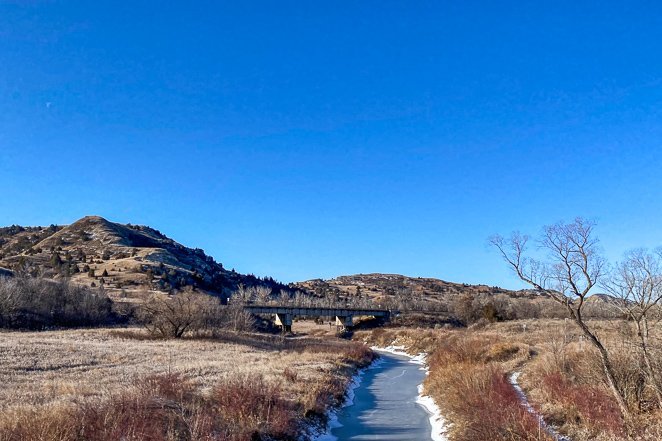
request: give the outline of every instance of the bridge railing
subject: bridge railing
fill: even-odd
[[[359,315],[386,316],[391,314],[391,310],[383,309],[346,308],[330,307],[310,307],[288,306],[265,305],[245,305],[244,309],[251,312],[265,314],[272,313],[276,314],[280,313],[284,314],[330,316]]]

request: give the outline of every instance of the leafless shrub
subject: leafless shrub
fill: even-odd
[[[239,332],[245,332],[252,331],[255,327],[255,319],[252,314],[246,311],[239,305],[232,304],[222,310],[222,315],[218,324],[219,326]]]
[[[188,332],[198,331],[216,320],[220,310],[220,302],[214,297],[191,291],[185,291],[169,296],[158,294],[152,296],[138,309],[138,317],[151,334],[166,338],[179,338]]]

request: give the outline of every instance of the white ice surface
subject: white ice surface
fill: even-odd
[[[379,358],[370,364],[369,366],[358,371],[353,377],[350,383],[347,391],[345,400],[339,408],[344,408],[354,405],[355,389],[360,386],[364,372],[368,369],[373,369],[379,366],[382,362]],[[338,441],[337,437],[331,434],[331,429],[342,427],[342,425],[338,419],[338,409],[331,409],[328,413],[328,423],[325,431],[321,433],[312,435],[311,438],[314,441]]]
[[[427,411],[430,416],[429,420],[432,428],[431,437],[433,441],[449,441],[445,434],[448,426],[441,413],[440,409],[437,405],[432,397],[423,394],[423,384],[418,385],[418,397],[416,401],[419,404]],[[379,347],[372,347],[373,350],[409,357],[411,363],[420,365],[422,371],[423,369],[428,376],[429,372],[426,363],[426,354],[423,353],[413,356],[405,352],[404,346],[392,346],[394,345],[383,348]]]

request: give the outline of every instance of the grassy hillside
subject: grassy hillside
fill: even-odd
[[[157,230],[146,226],[113,223],[99,216],[87,216],[67,226],[31,227],[12,226],[0,229],[0,267],[48,278],[69,278],[74,283],[96,287],[102,286],[110,292],[127,297],[146,291],[168,292],[190,286],[226,298],[240,283],[247,286],[266,285],[276,289],[284,287],[269,278],[261,279],[227,270],[201,249],[185,247]]]
[[[378,306],[396,309],[404,313],[401,317],[404,324],[414,324],[418,326],[435,326],[447,323],[468,325],[482,320],[493,321],[534,318],[564,318],[566,313],[560,305],[549,298],[532,290],[509,290],[496,286],[462,284],[432,278],[410,277],[394,274],[373,273],[342,276],[328,280],[317,279],[296,283],[297,288],[316,297],[329,298],[341,303],[346,302],[355,302],[364,303],[368,301]],[[585,308],[585,314],[594,317],[610,318],[618,316],[618,310],[612,307],[615,300],[606,294],[595,294]]]
[[[528,291],[512,291],[495,286],[462,284],[431,278],[411,277],[395,274],[373,273],[341,276],[330,280],[316,279],[298,283],[301,288],[322,295],[355,296],[366,296],[378,302],[391,301],[420,300],[433,303],[445,303],[450,299],[461,294],[490,295],[497,295],[502,294],[514,297],[530,297],[532,293]]]

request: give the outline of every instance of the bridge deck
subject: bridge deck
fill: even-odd
[[[392,314],[389,310],[381,309],[340,308],[334,308],[282,306],[256,305],[246,305],[243,309],[255,314],[287,314],[299,316],[336,316],[340,317],[349,316],[365,316],[388,317]]]

